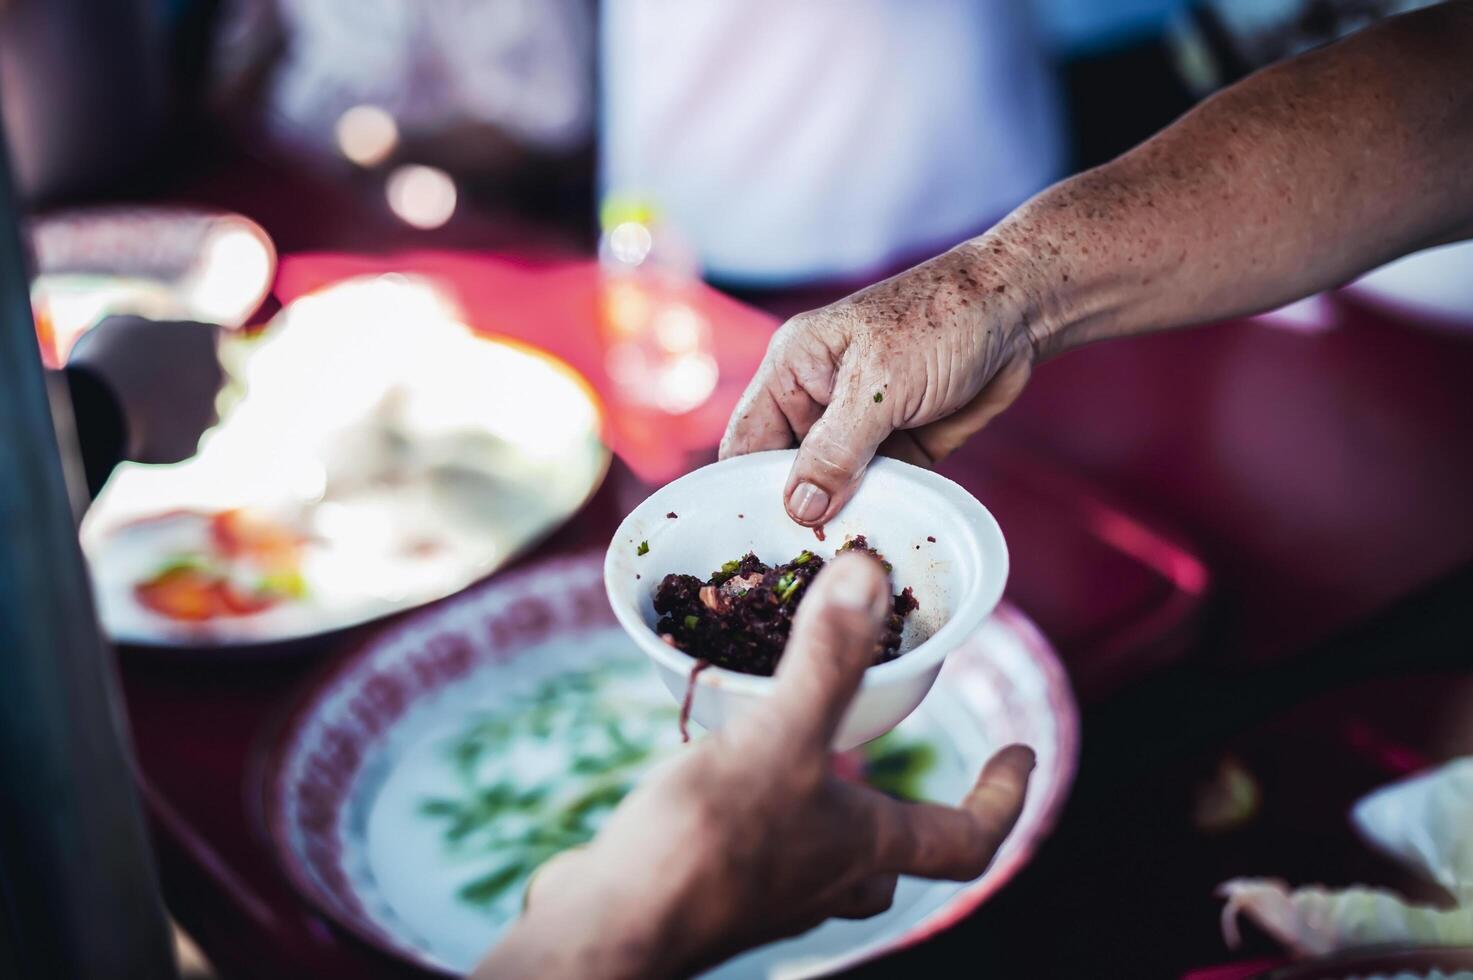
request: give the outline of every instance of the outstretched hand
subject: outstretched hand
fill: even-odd
[[[950,453],[1018,397],[1038,356],[1030,323],[1030,305],[1016,279],[1007,275],[1008,257],[978,239],[821,309],[793,317],[775,334],[763,362],[732,415],[721,446],[721,458],[799,445],[799,452],[783,492],[789,516],[802,525],[819,526],[831,520],[852,495],[876,451],[929,466]]]
[[[842,554],[819,575],[800,608],[772,697],[756,710],[660,767],[619,807],[590,846],[557,857],[539,872],[530,889],[527,913],[479,969],[477,976],[606,977],[687,975],[755,945],[805,931],[831,917],[866,918],[890,907],[898,874],[967,881],[982,874],[1021,811],[1034,753],[1014,745],[994,756],[961,806],[905,803],[833,774],[829,745],[867,667],[889,599],[887,578],[872,558]]]

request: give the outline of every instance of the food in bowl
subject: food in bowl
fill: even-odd
[[[704,663],[747,674],[772,676],[787,644],[794,616],[809,586],[826,562],[816,554],[806,549],[790,561],[771,567],[752,553],[726,563],[704,580],[689,574],[669,574],[658,584],[653,605],[660,618],[655,628],[664,641]],[[905,619],[920,606],[909,586],[893,597],[892,608],[874,650],[874,665],[898,658]],[[838,552],[855,551],[871,555],[891,573],[891,566],[862,534],[847,540]]]
[[[874,459],[853,498],[825,529],[833,544],[817,546],[809,528],[793,523],[784,506],[782,492],[797,455],[795,450],[775,450],[733,457],[705,466],[662,487],[633,509],[619,525],[605,557],[605,583],[615,617],[649,660],[677,704],[689,698],[691,720],[707,731],[723,730],[773,697],[775,678],[724,670],[707,670],[691,685],[692,655],[661,638],[653,598],[665,572],[689,572],[701,575],[746,552],[781,561],[808,547],[828,557],[845,538],[863,533],[893,562],[895,585],[911,586],[920,606],[905,619],[901,656],[866,673],[830,744],[837,750],[852,748],[890,731],[919,705],[932,686],[947,656],[972,636],[998,604],[1008,575],[1007,547],[995,519],[970,492],[930,470],[882,457]],[[648,542],[648,552],[638,555],[640,541]]]

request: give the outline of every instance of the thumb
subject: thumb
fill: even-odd
[[[584,877],[583,859],[588,852],[588,845],[575,845],[555,854],[536,867],[529,876],[524,887],[523,902],[523,912],[531,907],[534,897],[543,902],[548,895],[555,896],[577,890]]]
[[[851,553],[838,556],[816,577],[798,609],[785,652],[778,665],[774,703],[787,745],[828,746],[872,659],[880,625],[890,605],[886,575],[879,563],[867,555]]]
[[[821,416],[803,439],[784,491],[787,511],[795,522],[811,527],[824,524],[838,513],[856,490],[866,468],[882,442],[894,431],[892,406],[884,404],[883,382],[867,382],[854,371],[838,378],[833,397]]]
[[[901,803],[881,796],[875,806],[875,818],[878,828],[878,868],[922,877],[966,881],[982,875],[1022,813],[1029,778],[1036,762],[1033,750],[1021,745],[1011,745],[999,751],[985,766],[975,786],[958,808],[933,804]]]

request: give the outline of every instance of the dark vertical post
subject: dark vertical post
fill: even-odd
[[[70,410],[59,390],[54,421],[31,314],[26,260],[20,238],[18,209],[4,137],[0,132],[0,977],[156,980],[176,975],[167,925],[134,785],[134,772],[111,654],[98,629],[58,444],[58,423],[70,444]]]

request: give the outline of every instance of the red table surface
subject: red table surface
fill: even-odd
[[[1347,306],[1336,328],[1299,335],[1250,321],[1095,346],[1041,367],[1018,403],[948,467],[998,511],[1016,556],[1012,597],[1032,613],[1065,653],[1086,700],[1084,777],[1108,785],[1113,759],[1088,755],[1108,721],[1099,720],[1153,664],[1169,661],[1192,638],[1191,617],[1173,614],[1192,566],[1143,565],[1072,517],[1055,518],[1048,487],[1058,482],[1149,516],[1147,540],[1187,540],[1212,574],[1211,626],[1190,646],[1193,659],[1227,675],[1257,672],[1473,559],[1473,337],[1429,331]],[[1379,754],[1365,752],[1366,732],[1432,759],[1473,750],[1467,739],[1450,739],[1437,723],[1468,704],[1467,673],[1371,685],[1321,699],[1145,776],[1075,797],[1054,838],[1015,882],[967,923],[925,947],[859,971],[862,975],[1167,977],[1231,958],[1217,934],[1213,886],[1233,874],[1278,874],[1294,880],[1414,886],[1355,840],[1344,823],[1345,805],[1393,776]],[[257,665],[171,665],[124,651],[122,671],[170,905],[230,976],[393,976],[400,970],[342,940],[301,906],[275,870],[247,810],[251,796],[244,772],[270,721],[322,661],[300,660]],[[255,161],[234,159],[176,191],[183,199],[239,209],[267,226],[283,251],[351,248],[372,251],[447,245],[560,249],[588,244],[576,234],[521,219],[466,213],[433,237],[398,226],[371,203],[382,189],[311,178]],[[1262,780],[1268,805],[1249,830],[1207,842],[1189,827],[1193,789],[1226,751],[1237,752]],[[545,552],[593,547],[642,490],[618,465],[587,512],[546,545]],[[1146,701],[1141,721],[1171,739],[1173,705]],[[784,315],[832,295],[747,297]],[[1167,619],[1162,641],[1130,634],[1153,615]],[[1006,466],[1016,460],[1024,474],[1007,490]],[[1244,955],[1250,961],[1273,952],[1261,943]]]

